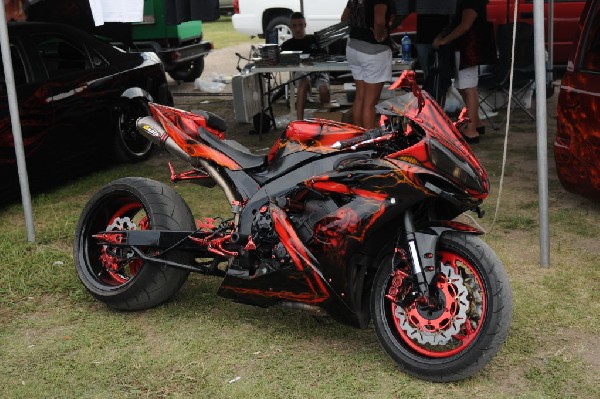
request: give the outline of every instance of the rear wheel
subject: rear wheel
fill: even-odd
[[[293,37],[292,32],[289,26],[289,15],[279,15],[270,20],[265,30],[265,36],[276,35],[277,43],[272,43],[280,45],[284,42]]]
[[[157,262],[147,262],[137,256],[131,248],[98,244],[93,235],[103,231],[128,230],[142,229],[191,231],[195,230],[195,223],[189,207],[179,195],[168,186],[150,179],[129,177],[117,180],[106,186],[93,196],[84,209],[77,226],[74,247],[75,266],[80,279],[86,288],[92,295],[112,308],[128,310],[146,309],[160,304],[173,296],[185,281],[189,273],[184,270],[173,268]],[[185,252],[171,251],[163,256],[164,259],[180,263],[191,263],[194,257]]]
[[[506,338],[512,318],[512,295],[507,275],[500,261],[490,248],[480,239],[471,235],[448,232],[439,239],[437,256],[440,265],[433,294],[435,305],[420,304],[415,301],[405,300],[410,289],[409,267],[391,254],[384,257],[375,278],[371,302],[373,319],[378,339],[385,350],[396,362],[401,369],[421,379],[441,382],[453,381],[467,378],[482,368],[497,352]]]
[[[172,79],[176,81],[193,82],[200,77],[204,69],[204,57],[200,57],[191,61],[183,63],[179,65],[174,69],[168,72]]]
[[[152,143],[137,131],[136,124],[138,118],[147,116],[150,114],[147,103],[143,100],[139,99],[133,99],[122,103],[116,108],[115,116],[116,133],[113,140],[113,147],[116,160],[120,162],[138,162],[146,159],[151,155],[152,149]]]

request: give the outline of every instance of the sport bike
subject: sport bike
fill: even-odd
[[[507,273],[495,253],[480,239],[481,231],[452,219],[470,210],[482,217],[481,202],[488,195],[489,183],[486,172],[459,133],[459,126],[467,122],[465,111],[454,124],[435,101],[415,84],[414,73],[404,72],[392,86],[397,96],[376,106],[383,119],[379,128],[370,131],[353,125],[318,119],[291,122],[266,155],[255,155],[235,141],[224,139],[225,121],[208,112],[193,113],[151,103],[151,115],[137,120],[138,132],[173,155],[189,163],[190,169],[177,174],[170,163],[172,181],[187,181],[206,187],[220,186],[231,208],[231,217],[195,219],[183,198],[166,184],[140,177],[127,177],[112,182],[97,192],[85,207],[76,229],[74,256],[78,276],[92,295],[114,309],[133,310],[150,308],[168,300],[178,291],[191,271],[223,277],[217,295],[262,307],[278,304],[325,311],[336,320],[364,329],[372,321],[380,344],[403,371],[430,381],[451,381],[466,378],[482,368],[500,348],[507,335],[512,317],[512,295]]]

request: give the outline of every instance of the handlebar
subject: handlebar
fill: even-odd
[[[340,140],[336,142],[332,145],[332,148],[337,149],[345,149],[356,145],[368,140],[372,140],[382,136],[386,133],[384,129],[380,128],[375,128],[365,132],[360,136],[359,136],[344,140]]]
[[[240,54],[241,53],[236,52],[235,54],[238,58],[236,68],[241,74],[241,72],[250,70],[253,65],[250,57],[245,57]],[[240,62],[243,60],[248,62],[244,67],[240,67]]]

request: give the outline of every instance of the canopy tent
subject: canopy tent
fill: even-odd
[[[31,203],[19,117],[7,28],[5,10],[3,6],[0,11],[0,41],[11,119],[23,205],[27,230],[27,237],[30,242],[35,241],[35,236]],[[542,267],[548,267],[550,263],[549,254],[548,198],[548,165],[546,144],[547,140],[547,128],[546,124],[547,116],[545,102],[536,101],[536,117],[538,168],[539,202],[540,226],[540,262]],[[546,99],[546,70],[544,36],[544,0],[533,0],[534,6],[535,62],[536,92],[537,98]],[[549,48],[552,49],[552,33],[554,0],[549,0]],[[187,0],[177,0],[175,4],[197,5],[201,1]],[[396,0],[398,5],[408,2],[420,1],[435,4],[434,0]],[[12,13],[15,4],[15,0],[5,1]],[[515,11],[519,1],[515,0]],[[175,15],[182,14],[175,11]]]
[[[8,32],[5,13],[5,7],[0,7],[0,45],[2,53],[2,57],[11,121],[12,130],[14,141],[21,193],[27,232],[27,237],[29,242],[35,241],[35,234],[28,178],[25,159],[19,114],[11,56],[8,37]]]

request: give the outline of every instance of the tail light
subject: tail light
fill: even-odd
[[[234,14],[239,14],[239,0],[234,0],[233,3],[234,10]]]

